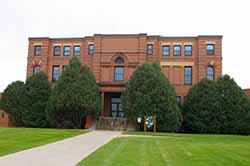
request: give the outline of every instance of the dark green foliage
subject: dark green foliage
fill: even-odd
[[[12,83],[3,91],[2,97],[0,101],[0,105],[2,109],[9,113],[10,117],[10,121],[13,126],[23,126],[23,119],[22,121],[23,114],[24,109],[25,111],[25,107],[23,104],[25,88],[24,82],[20,81],[17,81]]]
[[[82,124],[81,124],[83,119],[87,113],[96,114],[97,110],[98,96],[98,87],[95,80],[94,76],[90,70],[87,65],[82,65],[78,58],[74,57],[70,62],[70,63],[64,70],[61,76],[55,86],[53,90],[47,106],[48,119],[52,127],[67,128],[80,128]]]
[[[178,131],[181,124],[182,118],[181,113],[176,100],[176,96],[174,88],[170,84],[168,80],[162,72],[159,65],[155,63],[150,64],[147,63],[140,65],[130,78],[126,86],[126,90],[122,95],[122,109],[127,113],[128,117],[134,120],[138,117],[149,116],[157,116],[157,131],[166,131],[173,132]]]
[[[230,134],[250,134],[250,123],[249,115],[250,111],[249,107],[250,107],[249,101],[242,90],[237,84],[230,76],[226,75],[225,75],[217,81],[217,86],[218,92],[220,96],[219,97],[221,116],[221,133]]]
[[[23,113],[24,114],[23,119],[24,125],[28,127],[48,127],[49,125],[47,119],[45,108],[48,101],[49,95],[50,97],[51,89],[46,74],[42,72],[41,72],[34,74],[27,79],[25,86],[26,87],[25,91],[24,104],[26,108]]]
[[[218,118],[219,110],[219,105],[218,94],[215,82],[214,81],[206,80],[202,80],[199,82],[191,88],[188,94],[185,99],[185,102],[183,107],[184,115],[184,120],[183,124],[184,130],[187,132],[200,133],[219,133],[220,128],[219,123],[219,116]]]
[[[249,134],[250,130],[249,124],[250,116],[250,104],[243,92],[241,88],[227,75],[226,75],[216,81],[202,80],[191,88],[186,98],[184,106],[184,121],[183,126],[186,132],[208,133],[238,134]]]

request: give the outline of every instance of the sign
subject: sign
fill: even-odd
[[[152,116],[148,116],[146,119],[146,126],[148,130],[151,130],[153,128],[154,122],[154,117]]]

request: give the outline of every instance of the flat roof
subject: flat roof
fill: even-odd
[[[179,38],[177,39],[184,38],[197,38],[202,37],[215,38],[219,37],[217,38],[221,38],[224,36],[220,35],[205,35],[189,36],[170,36],[154,35],[147,35],[147,33],[140,33],[136,34],[94,34],[93,36],[77,37],[69,37],[55,38],[51,37],[53,38],[47,37],[31,37],[27,38],[30,40],[31,38],[31,40],[44,39],[61,40],[81,40],[87,38],[92,38],[96,36],[118,36],[116,37],[123,36],[140,36],[142,35],[147,37],[158,38]]]

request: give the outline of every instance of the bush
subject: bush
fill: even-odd
[[[82,121],[86,114],[90,113],[95,115],[97,111],[98,95],[98,87],[95,80],[94,76],[90,70],[87,65],[82,65],[78,58],[74,57],[70,62],[70,63],[63,71],[57,83],[56,83],[49,100],[47,107],[48,118],[50,123],[52,127],[67,128],[80,128],[82,124]]]
[[[126,90],[122,95],[122,109],[126,112],[128,117],[134,120],[138,117],[149,116],[153,116],[153,115],[157,117],[157,131],[166,131],[173,132],[178,131],[181,124],[182,118],[181,113],[176,100],[176,96],[174,88],[170,84],[168,80],[162,72],[159,65],[155,63],[150,64],[147,63],[140,65],[130,78],[126,86]]]
[[[206,80],[202,80],[192,87],[185,98],[185,102],[183,106],[184,115],[184,119],[183,126],[185,132],[200,133],[219,133],[220,129],[219,123],[219,119],[218,115],[221,114],[217,111],[221,111],[219,109],[219,103],[220,105],[218,98],[219,96],[217,91],[216,84],[214,81]]]
[[[24,104],[26,107],[23,113],[23,121],[25,126],[28,127],[48,127],[49,125],[47,120],[46,111],[45,112],[47,102],[51,92],[51,90],[48,79],[45,73],[41,72],[34,74],[27,79],[25,86],[25,91]]]
[[[24,82],[20,81],[16,81],[7,86],[7,87],[4,91],[1,98],[0,103],[1,108],[7,112],[10,116],[10,123],[14,126],[23,126],[23,113],[25,109],[24,102],[24,97],[25,87]]]
[[[245,95],[243,91],[237,84],[230,76],[226,75],[222,77],[217,81],[217,87],[219,95],[220,95],[218,101],[219,99],[221,113],[220,120],[222,124],[221,125],[221,133],[228,134],[250,134],[250,127],[249,129],[250,122],[249,115],[250,111],[249,108],[250,106],[249,101]]]
[[[249,123],[250,117],[250,103],[247,99],[242,90],[228,75],[226,75],[216,81],[202,80],[192,87],[186,97],[184,105],[184,120],[183,127],[186,132],[207,133],[237,134],[249,134],[250,130]]]

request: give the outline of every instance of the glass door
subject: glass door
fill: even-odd
[[[121,99],[119,98],[111,98],[111,111],[112,117],[121,117],[121,118],[125,117],[125,113],[122,111],[121,106]]]

